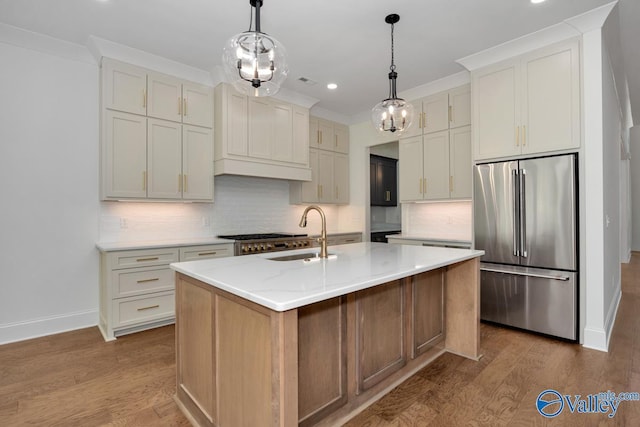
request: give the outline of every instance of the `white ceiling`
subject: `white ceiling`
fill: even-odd
[[[284,87],[320,99],[317,106],[348,117],[366,111],[387,95],[390,54],[390,26],[383,21],[388,13],[397,13],[402,17],[395,27],[396,60],[399,92],[427,83],[464,70],[455,60],[559,22],[607,3],[612,0],[549,0],[540,4],[531,4],[529,0],[386,0],[264,0],[261,16],[262,30],[278,38],[288,50],[290,73]],[[209,71],[219,65],[223,43],[231,36],[248,29],[250,12],[249,0],[44,0],[0,0],[0,22],[84,45],[90,34]],[[635,118],[640,116],[640,57],[634,49],[640,34],[640,0],[619,0],[622,47]],[[317,82],[313,87],[297,80],[301,75]],[[325,88],[330,81],[340,86],[333,92]]]

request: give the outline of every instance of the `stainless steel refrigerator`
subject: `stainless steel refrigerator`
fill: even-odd
[[[475,166],[474,187],[474,222],[475,248],[484,250],[485,254],[481,260],[481,319],[573,340],[577,339],[577,295],[578,279],[577,234],[577,154],[564,155],[481,164]]]

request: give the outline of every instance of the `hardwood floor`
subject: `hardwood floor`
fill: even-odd
[[[640,426],[640,401],[622,402],[614,418],[601,414],[571,414],[567,408],[557,418],[547,419],[538,414],[535,405],[538,394],[545,389],[555,389],[562,394],[587,395],[610,390],[616,392],[640,392],[640,258],[640,254],[634,252],[631,263],[622,266],[622,297],[608,353],[586,349],[578,345],[485,324],[481,328],[481,346],[484,356],[478,363],[450,354],[445,354],[350,421],[346,426],[540,426],[545,425],[578,426]],[[172,399],[175,389],[174,327],[170,326],[119,338],[116,342],[104,343],[97,327],[0,346],[0,426],[189,426]]]

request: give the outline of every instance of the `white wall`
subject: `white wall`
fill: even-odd
[[[88,56],[76,55],[78,46],[55,42],[47,38],[46,44],[60,46],[61,56],[46,53],[0,42],[0,118],[0,179],[3,183],[2,204],[0,226],[2,284],[0,288],[0,344],[17,340],[96,324],[98,300],[98,253],[94,246],[98,236],[99,205],[97,195],[98,171],[98,69]]]

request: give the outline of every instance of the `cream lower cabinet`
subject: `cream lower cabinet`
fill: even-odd
[[[173,262],[233,256],[233,244],[215,244],[181,247],[115,251],[101,253],[100,268],[100,310],[99,327],[104,337],[108,341],[122,335],[173,323],[175,319],[175,273],[168,265]]]
[[[312,173],[312,177],[311,181],[290,182],[290,202],[295,204],[300,203],[349,204],[349,159],[347,154],[323,150],[310,149],[309,156],[309,162]]]
[[[207,128],[185,125],[169,121],[149,118],[107,110],[105,114],[105,133],[102,156],[103,166],[103,199],[167,199],[209,201],[213,201],[213,188],[212,131]]]
[[[473,155],[475,160],[480,160],[526,154],[534,154],[580,147],[580,70],[579,45],[577,40],[552,46],[472,72],[473,101],[472,110],[474,126]]]
[[[471,198],[471,135],[470,126],[458,128],[400,140],[399,149],[399,190],[401,202],[428,200],[433,200],[467,198]]]

